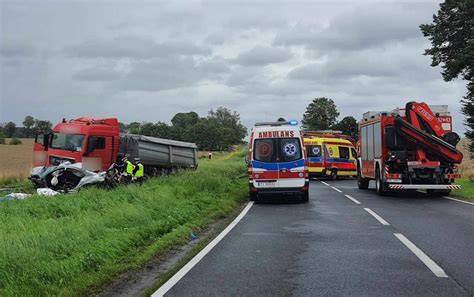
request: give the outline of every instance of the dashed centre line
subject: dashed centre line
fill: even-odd
[[[329,184],[323,181],[320,182],[327,186],[331,186]]]
[[[376,213],[369,208],[364,208],[364,210],[365,210],[381,223],[383,225],[390,225],[389,223]]]
[[[333,189],[337,191],[338,192],[342,193],[342,191],[335,187],[330,187]]]
[[[356,204],[361,204],[358,200],[349,195],[346,194],[345,197],[349,199],[355,203]]]
[[[402,234],[400,233],[394,233],[395,236],[409,249],[431,270],[437,277],[447,278],[448,276],[442,268],[438,265],[427,255],[413,243]]]

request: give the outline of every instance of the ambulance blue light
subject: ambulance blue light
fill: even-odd
[[[294,125],[294,126],[298,125],[298,121],[296,120],[292,120],[288,121],[289,126],[290,125]]]

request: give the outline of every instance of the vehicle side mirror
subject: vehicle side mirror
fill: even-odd
[[[49,147],[51,138],[52,133],[51,135],[51,133],[47,133],[43,135],[43,142],[44,150],[47,151]]]
[[[250,162],[249,161],[248,155],[245,156],[245,161],[248,166]]]
[[[97,140],[97,138],[95,137],[90,137],[88,141],[87,152],[88,153],[90,153],[94,151],[96,146]]]

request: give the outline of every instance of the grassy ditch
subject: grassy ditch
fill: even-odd
[[[245,171],[242,153],[235,153],[228,159],[202,160],[197,171],[180,172],[175,175],[148,181],[142,187],[134,186],[107,191],[93,188],[84,190],[79,193],[52,197],[34,197],[21,201],[8,201],[0,204],[0,296],[23,295],[85,295],[92,292],[121,272],[140,266],[156,254],[165,252],[174,246],[188,242],[191,232],[195,232],[216,219],[230,214],[246,197],[246,186]]]
[[[474,201],[474,181],[469,179],[470,178],[463,178],[459,179],[456,179],[455,184],[457,184],[461,185],[462,189],[460,190],[453,191],[451,195],[457,197],[462,198],[469,201]]]

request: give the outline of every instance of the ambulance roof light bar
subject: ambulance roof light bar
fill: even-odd
[[[298,125],[298,121],[294,120],[289,120],[291,121],[286,121],[268,122],[259,122],[254,125],[256,126],[278,126],[291,125],[295,126]]]
[[[342,134],[343,132],[339,130],[303,130],[303,133],[310,134]]]

